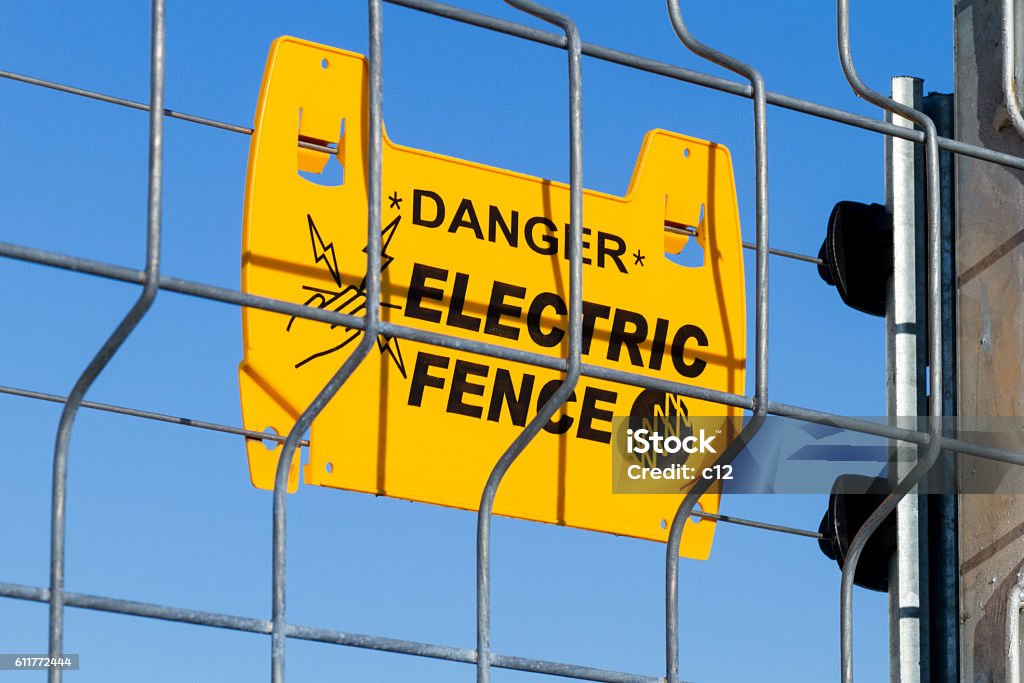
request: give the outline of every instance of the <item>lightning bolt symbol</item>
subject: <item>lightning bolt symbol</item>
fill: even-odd
[[[366,307],[366,276],[357,287],[351,284],[336,292],[312,286],[303,286],[304,290],[314,292],[303,304],[326,310],[329,306],[336,312],[344,312],[355,316]],[[309,229],[315,262],[323,261],[340,289],[341,283],[333,243],[325,244],[311,216],[307,214]],[[387,354],[394,362],[403,377],[408,377],[399,339],[379,333],[376,343],[381,354]],[[382,229],[381,261],[380,272],[384,272],[396,258],[387,252],[402,219],[400,214]],[[294,367],[299,368],[316,359],[333,353],[345,347],[359,337],[360,331],[343,328],[348,334],[344,340],[335,346],[313,354],[298,362]],[[397,305],[382,301],[381,306],[385,308],[401,309]],[[286,331],[290,331],[295,320],[294,315],[287,324]],[[361,251],[367,253],[368,246]],[[332,330],[339,325],[333,324]]]
[[[387,253],[387,251],[401,221],[401,215],[399,215],[386,226],[382,230],[381,264],[380,271],[382,274],[394,260],[393,256]],[[366,277],[364,277],[360,284],[360,292],[365,290]],[[363,248],[363,253],[367,253],[368,246]]]
[[[399,339],[380,334],[377,339],[378,350],[383,354],[387,352],[398,368],[404,379],[407,375]],[[381,264],[379,272],[383,273],[394,260],[393,256],[388,253],[389,246],[396,233],[402,217],[398,215],[386,226],[382,230]],[[360,285],[360,292],[365,291],[366,278],[364,277]],[[383,306],[399,308],[393,305],[381,302]],[[362,250],[366,253],[368,246]]]
[[[307,218],[315,263],[323,262],[328,269],[334,280],[337,286],[341,287],[341,281],[335,253],[333,243],[325,244],[310,214],[307,214]]]

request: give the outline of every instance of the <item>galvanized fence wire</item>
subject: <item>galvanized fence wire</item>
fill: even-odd
[[[871,89],[861,80],[854,65],[850,47],[849,0],[837,0],[837,41],[842,69],[853,90],[863,98],[881,108],[911,121],[921,127],[925,134],[925,194],[928,249],[927,260],[928,373],[930,381],[928,439],[924,453],[918,462],[871,514],[854,536],[842,568],[840,609],[841,651],[841,678],[844,683],[853,683],[853,592],[855,572],[862,553],[871,536],[906,495],[911,491],[937,461],[941,448],[943,404],[942,380],[943,329],[941,264],[942,252],[941,212],[939,186],[939,155],[935,122],[925,114]]]
[[[161,218],[164,75],[164,0],[152,0],[150,100],[152,104],[149,114],[147,225],[146,262],[143,289],[135,303],[101,347],[77,380],[63,407],[57,430],[53,464],[50,549],[49,652],[54,656],[63,651],[64,583],[66,529],[65,523],[68,455],[74,421],[85,394],[151,307],[159,291],[157,280],[159,274]],[[48,672],[49,681],[59,683],[64,672],[58,667],[50,667]]]
[[[289,433],[278,460],[273,489],[271,683],[284,683],[285,673],[286,618],[286,511],[288,478],[295,452],[302,437],[309,429],[315,419],[371,351],[376,343],[380,320],[380,300],[382,236],[381,227],[382,125],[382,13],[381,0],[369,0],[369,136],[367,249],[366,311],[362,336],[357,346],[334,375],[301,413]]]
[[[680,41],[693,53],[740,75],[749,80],[752,89],[755,153],[755,231],[756,235],[755,308],[755,387],[753,415],[733,442],[729,444],[716,462],[729,465],[759,431],[765,420],[768,388],[768,220],[766,103],[764,81],[759,71],[749,65],[705,45],[693,37],[686,26],[677,0],[666,0],[671,24]],[[666,677],[668,683],[679,683],[679,553],[683,530],[691,512],[713,483],[709,480],[695,481],[672,519],[666,546]]]
[[[856,93],[878,106],[919,124],[920,131],[768,91],[758,70],[700,43],[688,32],[677,0],[667,0],[670,21],[682,43],[691,51],[746,78],[746,85],[581,41],[574,22],[529,0],[505,0],[511,5],[562,28],[562,36],[429,0],[386,0],[393,4],[567,50],[569,70],[570,212],[570,340],[567,358],[557,358],[410,328],[380,320],[380,210],[382,167],[382,0],[369,0],[370,153],[367,270],[368,307],[362,318],[163,275],[159,270],[163,119],[172,118],[242,134],[252,134],[252,129],[163,108],[164,46],[163,0],[152,0],[150,100],[148,104],[2,70],[2,78],[149,112],[149,177],[145,269],[138,270],[0,241],[0,256],[144,286],[138,299],[81,375],[67,398],[22,388],[0,386],[0,393],[63,404],[53,458],[50,588],[0,583],[0,596],[49,603],[49,653],[55,657],[63,652],[63,613],[66,606],[271,635],[271,680],[284,681],[285,641],[291,638],[476,664],[478,681],[488,681],[491,666],[586,680],[617,682],[678,681],[678,550],[685,521],[692,516],[817,539],[816,532],[694,510],[701,489],[687,495],[674,517],[666,550],[666,675],[657,677],[493,653],[490,648],[489,546],[492,504],[502,477],[549,416],[559,410],[580,377],[586,376],[683,395],[751,411],[753,416],[722,458],[731,458],[753,437],[766,415],[778,415],[926,446],[925,455],[871,516],[854,540],[842,577],[840,638],[843,681],[852,681],[852,580],[861,550],[874,529],[914,486],[944,449],[1014,464],[1024,464],[1024,454],[965,441],[942,434],[941,352],[942,347],[938,172],[938,149],[1024,170],[1022,158],[938,136],[929,118],[869,89],[857,75],[850,52],[848,0],[837,0],[837,39],[844,74]],[[558,390],[497,462],[483,491],[478,517],[477,558],[477,648],[469,649],[303,626],[286,621],[286,487],[291,464],[309,426],[368,353],[378,333],[560,371],[566,375]],[[747,246],[756,250],[755,389],[753,396],[723,392],[582,363],[580,351],[582,292],[582,55],[752,99],[754,105],[756,244]],[[928,431],[911,430],[768,400],[767,364],[767,271],[769,254],[811,262],[817,258],[768,248],[766,109],[769,104],[925,145],[929,240],[929,349],[932,396]],[[265,620],[63,591],[67,461],[74,418],[81,407],[283,443],[273,491],[272,614]],[[84,400],[89,388],[152,305],[159,290],[356,328],[364,332],[359,345],[304,411],[285,438],[227,425]],[[302,146],[334,154],[334,148],[299,142]],[[53,668],[49,680],[60,681],[61,671]]]
[[[567,366],[565,378],[494,465],[485,484],[478,512],[477,537],[477,683],[489,683],[491,659],[490,648],[490,534],[494,501],[501,482],[516,459],[571,396],[581,376],[583,307],[582,280],[583,169],[582,158],[582,91],[581,42],[576,25],[566,17],[530,0],[505,0],[509,5],[559,27],[564,31],[568,58],[569,104],[569,140],[570,214],[569,237],[569,294]]]

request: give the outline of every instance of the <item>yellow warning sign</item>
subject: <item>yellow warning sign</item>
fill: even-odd
[[[730,155],[722,146],[656,129],[647,135],[625,197],[586,191],[583,218],[583,363],[732,392],[744,390],[745,308],[740,234]],[[563,184],[396,145],[385,138],[383,148],[382,320],[418,329],[560,357],[567,353],[569,191]],[[364,315],[367,211],[367,65],[363,56],[287,37],[274,41],[264,75],[249,156],[242,250],[243,291],[352,315]],[[382,335],[376,347],[311,426],[309,462],[301,472],[305,483],[476,510],[491,467],[561,381],[557,371]],[[662,541],[683,493],[613,493],[613,478],[621,468],[613,451],[613,418],[670,406],[690,416],[739,417],[736,409],[584,376],[565,406],[519,457],[500,487],[495,505],[496,514]],[[248,430],[286,432],[355,346],[361,331],[250,308],[243,309],[244,358],[239,373],[244,424]],[[255,487],[272,488],[279,450],[247,441],[250,476]],[[698,559],[708,556],[715,525],[707,521],[686,526],[681,553]],[[338,146],[336,155],[298,147],[300,140]],[[718,488],[700,499],[705,512],[718,510]],[[668,257],[681,251],[704,256],[683,266]],[[288,488],[297,488],[300,467],[296,456]]]

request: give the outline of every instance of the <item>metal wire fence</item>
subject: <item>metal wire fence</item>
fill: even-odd
[[[925,446],[924,456],[873,514],[855,539],[841,579],[842,680],[852,681],[852,590],[857,561],[870,534],[931,467],[942,449],[1024,466],[1024,454],[970,442],[942,433],[942,328],[939,225],[939,149],[1022,170],[1024,159],[938,136],[931,119],[870,89],[858,78],[850,48],[848,0],[837,0],[838,50],[845,75],[856,93],[879,107],[916,123],[920,130],[873,119],[767,90],[759,70],[700,43],[687,29],[678,0],[668,0],[670,23],[684,46],[697,55],[739,75],[747,82],[739,83],[582,41],[572,20],[527,0],[506,0],[509,4],[557,26],[561,33],[548,32],[428,0],[386,0],[397,5],[565,50],[569,69],[570,152],[569,341],[567,357],[556,358],[409,328],[380,319],[381,161],[382,119],[382,0],[369,0],[370,136],[367,305],[365,317],[347,315],[165,275],[160,270],[163,120],[172,118],[248,136],[253,129],[164,108],[164,0],[152,0],[150,101],[142,103],[9,71],[0,71],[0,77],[149,113],[149,178],[145,269],[139,270],[0,241],[0,256],[143,286],[138,299],[86,368],[67,397],[18,387],[0,386],[0,393],[64,404],[54,446],[50,546],[50,579],[47,587],[0,583],[0,596],[49,604],[49,654],[62,654],[65,607],[75,607],[271,636],[271,680],[284,681],[285,639],[313,641],[474,664],[478,681],[487,682],[492,666],[599,682],[679,681],[679,547],[684,523],[692,516],[817,539],[816,532],[695,510],[694,506],[707,487],[701,482],[689,493],[672,521],[666,552],[665,599],[665,676],[657,677],[496,653],[490,647],[490,530],[493,502],[502,478],[520,452],[562,406],[580,377],[593,377],[710,401],[752,412],[743,431],[720,458],[727,463],[753,438],[767,415],[785,416]],[[310,627],[286,619],[286,482],[290,464],[313,420],[370,351],[378,333],[564,372],[563,382],[497,462],[482,493],[477,526],[477,646],[473,649]],[[756,251],[755,375],[753,395],[723,392],[586,364],[581,359],[583,163],[581,137],[583,56],[751,99],[754,110],[756,243],[744,245]],[[818,263],[818,258],[768,248],[767,109],[771,105],[925,145],[928,226],[929,336],[931,401],[929,429],[920,432],[770,400],[768,377],[768,260],[770,255]],[[224,614],[64,591],[67,467],[75,417],[82,407],[285,444],[278,465],[273,497],[272,614],[270,619]],[[362,341],[284,436],[255,432],[234,426],[85,400],[88,390],[149,309],[160,290],[363,330]],[[301,145],[330,153],[334,150],[306,142]],[[60,669],[50,670],[50,681],[61,681]]]

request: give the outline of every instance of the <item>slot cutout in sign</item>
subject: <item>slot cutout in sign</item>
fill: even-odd
[[[730,392],[744,390],[745,310],[740,234],[730,156],[723,146],[657,129],[646,135],[625,197],[585,191],[583,224],[583,360],[588,364]],[[427,331],[560,357],[567,353],[569,190],[564,184],[397,145],[384,136],[381,274],[381,319]],[[365,313],[368,106],[366,60],[360,55],[287,37],[274,41],[264,75],[249,156],[242,247],[242,290],[359,317]],[[555,371],[380,334],[376,346],[311,426],[308,464],[293,463],[288,490],[304,483],[475,510],[491,468],[563,377]],[[613,493],[613,482],[621,463],[614,447],[614,419],[678,405],[678,415],[737,418],[738,409],[584,376],[563,408],[523,452],[502,483],[495,504],[496,514],[660,541],[684,493],[681,483],[667,493]],[[243,420],[248,429],[284,434],[357,344],[361,331],[245,307],[243,311],[244,358],[239,370]],[[246,446],[252,484],[270,490],[280,450],[250,439]],[[685,527],[681,553],[694,559],[708,556],[715,524],[704,522]],[[692,240],[704,252],[701,266],[683,267],[669,260]],[[321,173],[329,162],[345,169],[341,185],[312,181],[299,172]],[[700,498],[704,511],[718,511],[719,488]],[[338,148],[336,154],[297,146],[297,139]],[[670,231],[671,225],[696,226],[696,235]]]

